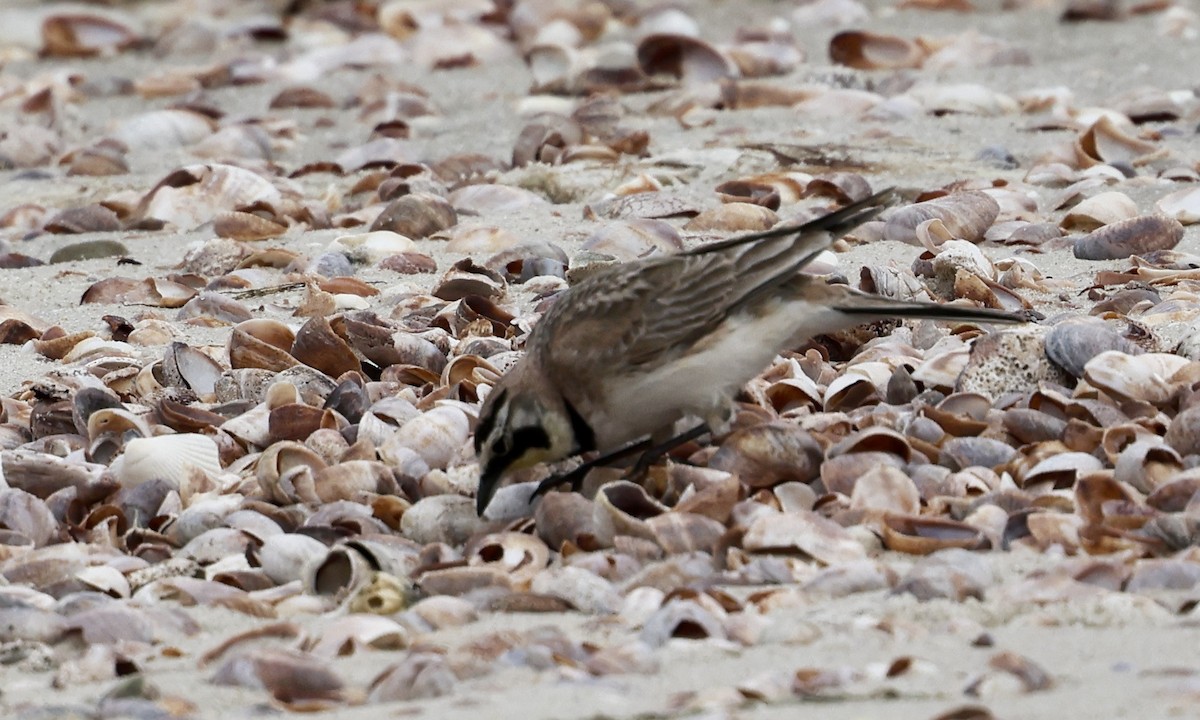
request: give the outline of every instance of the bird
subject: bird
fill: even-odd
[[[739,236],[674,254],[653,256],[602,268],[560,293],[528,334],[523,357],[498,380],[482,403],[473,442],[481,471],[475,508],[482,517],[506,472],[598,451],[604,461],[643,451],[651,453],[711,431],[716,436],[731,423],[735,394],[783,351],[816,336],[883,319],[906,318],[995,323],[1024,322],[1024,317],[992,309],[885,298],[799,272],[837,238],[876,216],[890,201],[894,192],[885,190],[804,224]],[[671,438],[679,420],[692,417],[703,421],[692,430]],[[539,486],[535,495],[567,480],[553,476]],[[586,463],[571,481],[575,489],[592,463]]]

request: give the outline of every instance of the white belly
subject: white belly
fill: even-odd
[[[682,417],[691,416],[710,422],[724,416],[734,395],[751,379],[766,368],[779,353],[809,337],[834,331],[858,322],[824,306],[814,306],[804,301],[791,301],[754,316],[734,316],[680,357],[646,374],[630,375],[614,382],[609,388],[609,401],[590,417],[600,450],[611,449],[670,427]]]

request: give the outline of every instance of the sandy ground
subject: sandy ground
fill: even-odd
[[[1200,670],[1196,614],[1174,615],[1146,597],[1113,593],[1047,605],[1019,602],[1006,591],[1052,560],[1027,553],[983,555],[996,577],[983,600],[917,602],[913,597],[873,591],[830,600],[811,595],[771,613],[769,630],[757,646],[675,640],[656,653],[658,673],[579,679],[559,670],[506,669],[462,684],[448,697],[391,705],[342,708],[325,716],[344,718],[643,718],[684,716],[745,718],[931,718],[958,706],[981,705],[1000,718],[1200,718]],[[923,116],[889,123],[800,121],[790,108],[716,113],[714,125],[684,131],[670,118],[631,117],[651,133],[651,156],[586,174],[576,201],[489,220],[525,237],[551,239],[572,250],[598,223],[582,219],[584,204],[640,172],[677,176],[684,193],[713,207],[712,187],[723,180],[774,167],[770,155],[736,148],[758,142],[831,147],[853,160],[876,187],[932,188],[963,179],[1015,180],[1063,134],[1030,130],[1027,117]],[[1200,67],[1200,42],[1159,37],[1153,15],[1113,23],[1059,24],[1057,6],[1006,14],[988,5],[974,13],[899,11],[878,2],[864,27],[901,35],[947,36],[972,29],[1010,41],[1032,55],[1031,65],[954,69],[935,74],[938,81],[979,83],[1012,96],[1037,88],[1069,87],[1080,106],[1100,105],[1117,92],[1144,85],[1187,91],[1196,82],[1189,69]],[[435,73],[407,67],[408,80],[430,90],[441,115],[418,127],[411,144],[418,156],[435,158],[460,151],[507,157],[523,121],[514,110],[530,86],[524,64],[514,58],[485,67]],[[189,244],[212,236],[203,229],[185,234],[117,234],[142,266],[116,265],[112,258],[0,271],[0,299],[70,330],[101,329],[104,314],[173,316],[166,310],[78,304],[84,289],[103,277],[162,275],[180,261]],[[250,717],[273,714],[262,691],[208,686],[195,658],[221,640],[260,621],[227,610],[193,609],[201,634],[169,639],[181,657],[165,657],[161,647],[143,658],[149,679],[165,694],[195,702],[194,718]],[[135,152],[130,174],[107,178],[67,178],[60,169],[0,172],[0,212],[26,201],[65,208],[127,189],[145,191],[173,167],[192,160],[185,151]],[[731,691],[752,678],[810,668],[847,668],[871,674],[905,656],[917,659],[911,671],[862,691],[833,692],[816,700],[749,701]],[[6,717],[87,717],[113,682],[79,683],[51,690],[51,673],[26,671],[0,665],[0,713]],[[451,647],[493,631],[555,625],[578,638],[613,643],[630,632],[578,614],[492,615],[465,628],[432,632],[423,642]],[[291,169],[365,140],[366,129],[336,111],[297,111],[298,141],[276,161]],[[737,26],[789,15],[792,2],[684,2],[708,38],[726,40]],[[142,76],[158,60],[148,54],[126,54],[105,60],[14,62],[0,70],[7,78],[32,78],[53,72],[78,72],[90,78]],[[1004,650],[1019,653],[1046,669],[1054,684],[1037,692],[1025,692],[1015,681],[992,678],[973,698],[966,689],[989,673],[988,660]],[[797,72],[801,77],[842,78],[851,85],[869,83],[872,74],[827,66],[826,47],[833,28],[793,28],[809,59]],[[67,121],[84,137],[124,116],[167,101],[118,98],[92,100]],[[55,366],[27,348],[0,345],[0,395],[11,393]],[[1051,277],[1070,279],[1080,289],[1097,269],[1122,267],[1122,263],[1084,263],[1063,250],[1028,257]],[[274,87],[249,86],[214,90],[205,99],[235,115],[262,114]],[[839,259],[848,275],[865,263],[910,263],[918,251],[907,245],[880,243],[852,248]],[[338,660],[336,666],[350,685],[362,686],[400,654],[374,650]],[[0,46],[29,44],[28,26],[16,21],[46,7],[9,0],[0,6]],[[90,236],[44,235],[28,240],[7,236],[12,250],[46,259],[58,248]],[[1145,212],[1173,186],[1136,179],[1121,186]],[[1190,165],[1200,156],[1200,147],[1187,122],[1162,143]],[[276,243],[307,254],[321,250],[339,231],[293,234]],[[347,70],[313,84],[344,98],[367,74]],[[299,181],[306,191],[344,192],[354,179],[310,174]],[[411,283],[430,283],[431,276],[408,279],[366,268],[360,276],[383,284],[387,296]],[[981,148],[1006,147],[1021,166],[1000,170],[976,158]],[[268,299],[262,314],[284,317],[300,296],[293,292]],[[222,343],[226,329],[183,328],[192,344]],[[1037,298],[1047,316],[1076,304],[1071,295]],[[434,240],[420,243],[444,268],[451,260]],[[1200,233],[1190,227],[1179,250],[1200,252]],[[885,555],[882,559],[902,573],[913,558]],[[657,96],[626,97],[635,112]],[[988,648],[972,644],[984,632],[994,640]],[[992,258],[1012,254],[1004,248],[988,248]]]

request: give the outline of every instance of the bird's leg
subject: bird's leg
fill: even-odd
[[[552,475],[541,482],[531,496],[531,500],[562,484],[569,483],[573,491],[578,491],[585,477],[593,468],[609,465],[637,454],[652,449],[652,442],[649,438],[631,444],[625,447],[582,463],[571,471],[564,473]]]
[[[627,475],[630,479],[637,481],[646,475],[651,467],[673,449],[683,444],[700,437],[711,431],[708,423],[702,423],[680,434],[670,438],[656,445],[652,445],[646,449]]]

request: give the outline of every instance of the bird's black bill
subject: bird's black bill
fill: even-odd
[[[891,302],[874,305],[865,302],[835,306],[837,310],[849,315],[861,315],[867,318],[891,317],[964,322],[981,322],[1011,324],[1028,322],[1035,318],[1028,314],[1022,315],[994,309],[932,303],[899,303]]]
[[[477,516],[482,517],[495,494],[498,488],[500,479],[500,473],[495,471],[485,470],[481,475],[478,487],[476,501]]]

